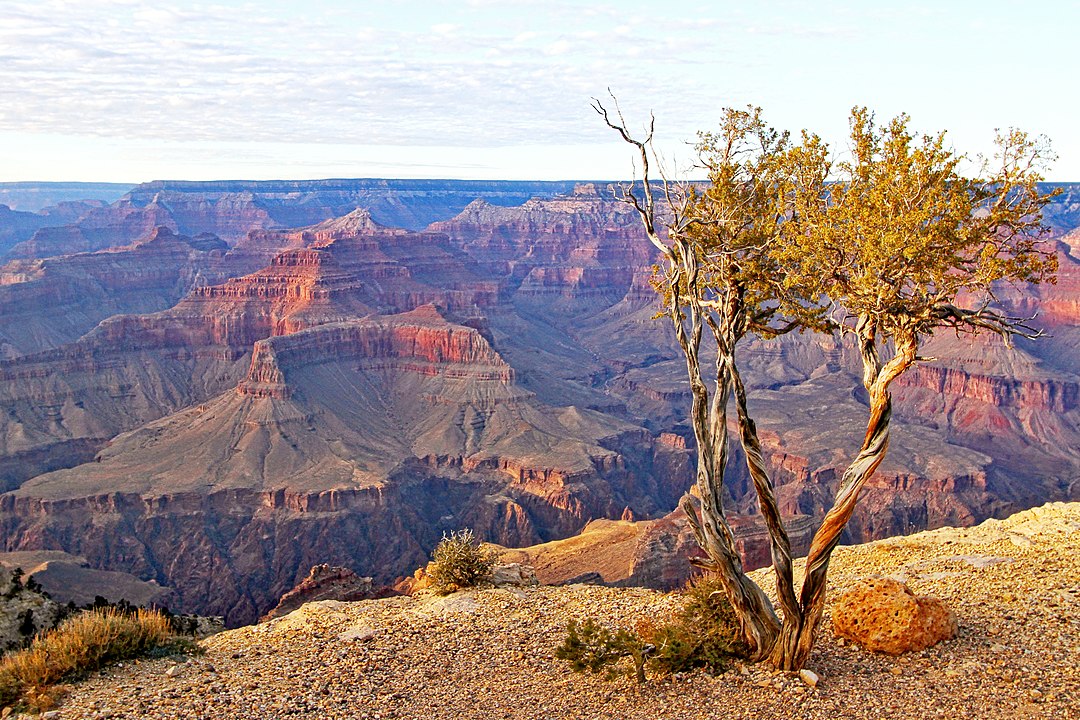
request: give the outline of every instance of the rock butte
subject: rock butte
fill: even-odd
[[[537,570],[560,580],[591,572],[615,583],[677,584],[686,567],[669,559],[692,549],[674,504],[692,481],[692,439],[685,422],[688,398],[677,348],[653,317],[657,302],[648,281],[654,259],[633,215],[602,185],[369,181],[275,183],[148,183],[108,206],[92,203],[44,214],[0,213],[0,237],[16,238],[0,271],[0,483],[0,522],[7,551],[61,550],[85,559],[91,568],[128,573],[174,592],[178,610],[224,614],[233,625],[256,619],[319,563],[343,566],[385,585],[421,566],[443,531],[470,526],[487,539],[553,560]],[[861,541],[950,524],[965,525],[1051,500],[1080,497],[1080,383],[1073,359],[1080,336],[1080,265],[1075,256],[1076,188],[1068,185],[1049,213],[1061,268],[1058,286],[1001,290],[1007,308],[1040,314],[1053,336],[1009,351],[992,337],[970,344],[942,335],[927,350],[938,359],[903,378],[896,390],[897,419],[889,458],[868,486],[846,540]],[[795,545],[806,543],[862,433],[865,411],[851,349],[832,338],[804,335],[750,344],[744,352],[753,406]],[[732,452],[728,491],[743,554],[751,567],[767,563],[768,551],[740,454]],[[594,559],[594,565],[560,560],[552,542]],[[614,543],[629,555],[597,550]]]

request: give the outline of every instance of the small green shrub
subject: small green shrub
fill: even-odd
[[[734,657],[746,657],[748,649],[742,641],[738,619],[725,594],[720,580],[714,576],[703,575],[693,578],[682,592],[686,599],[684,606],[672,622],[657,627],[648,638],[657,648],[655,659],[658,666],[669,673],[681,672],[696,668],[704,668],[713,673],[723,672]]]
[[[663,672],[672,673],[704,668],[713,673],[723,672],[734,657],[746,657],[747,649],[741,641],[738,620],[724,594],[719,579],[702,576],[690,582],[682,592],[685,597],[685,604],[670,621],[660,623],[649,621],[640,622],[635,630],[623,628],[612,631],[587,618],[583,623],[571,622],[568,628],[568,636],[555,652],[557,658],[568,661],[574,670],[598,672],[607,668],[609,675],[616,672],[619,661],[626,657],[632,660],[638,682],[645,682],[645,663],[652,662]]]
[[[497,559],[495,550],[481,548],[471,529],[467,529],[445,535],[433,551],[432,561],[425,570],[432,586],[438,594],[447,594],[463,588],[473,587],[490,577],[491,571]]]
[[[168,620],[158,612],[142,610],[126,614],[110,609],[79,613],[56,628],[35,638],[28,648],[10,654],[0,659],[0,707],[20,701],[39,710],[54,702],[57,696],[56,684],[67,677],[95,669],[109,663],[145,654],[152,649],[169,643],[172,638]]]
[[[620,628],[614,631],[599,625],[593,619],[587,619],[579,625],[576,621],[571,621],[568,627],[568,636],[555,652],[557,658],[568,661],[573,669],[578,672],[589,670],[596,673],[606,669],[610,677],[617,672],[616,666],[622,658],[630,658],[633,664],[636,678],[639,683],[645,682],[645,662],[655,649],[651,644],[645,642],[635,633],[625,628]]]

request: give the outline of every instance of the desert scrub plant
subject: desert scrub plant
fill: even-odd
[[[471,529],[466,528],[460,531],[453,531],[448,535],[444,534],[432,554],[432,562],[428,565],[426,572],[432,587],[437,593],[445,595],[460,589],[475,586],[490,577],[491,571],[497,559],[497,553],[492,549],[482,547]]]
[[[624,658],[630,658],[633,664],[635,677],[638,683],[646,682],[645,663],[655,650],[654,646],[644,641],[637,633],[625,628],[611,630],[598,624],[590,618],[581,623],[572,620],[568,627],[568,636],[555,652],[557,658],[568,661],[574,670],[580,672],[587,670],[597,673],[606,669],[610,678],[617,673],[617,664]]]
[[[738,618],[726,596],[718,576],[709,574],[693,577],[681,592],[686,601],[672,621],[657,626],[650,632],[642,633],[656,648],[654,660],[661,669],[672,674],[702,667],[712,673],[723,672],[734,658],[747,657],[749,649],[742,640]]]
[[[723,672],[735,657],[747,657],[748,647],[741,641],[738,619],[726,597],[717,576],[697,576],[680,593],[685,599],[683,606],[667,621],[644,620],[632,629],[622,628],[611,630],[588,618],[580,624],[573,620],[568,627],[568,636],[555,652],[557,658],[568,661],[574,670],[598,672],[606,669],[611,676],[616,673],[619,660],[629,657],[633,663],[637,682],[645,682],[645,665],[651,661],[662,673],[674,673],[703,668],[713,673]]]
[[[45,709],[54,702],[57,696],[56,685],[63,679],[96,669],[109,663],[146,654],[156,648],[170,644],[173,638],[167,619],[159,612],[147,610],[125,613],[110,609],[83,612],[69,618],[56,628],[36,637],[28,648],[10,654],[0,659],[0,706],[21,703],[38,710]]]

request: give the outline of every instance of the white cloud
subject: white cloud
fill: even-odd
[[[675,17],[669,8],[634,0],[596,5],[569,1],[415,0],[405,12],[401,3],[195,4],[181,0],[164,5],[108,0],[7,0],[0,22],[0,131],[168,142],[279,143],[415,147],[509,147],[523,143],[582,144],[610,139],[590,111],[589,98],[613,86],[633,119],[657,110],[662,133],[674,142],[692,138],[694,130],[714,124],[723,105],[761,104],[789,125],[821,127],[819,117],[833,117],[842,132],[846,109],[856,102],[874,103],[878,93],[898,93],[899,109],[911,109],[925,97],[938,109],[950,106],[944,88],[973,88],[979,77],[964,73],[961,84],[940,74],[940,41],[933,52],[886,52],[886,40],[900,34],[913,43],[905,15],[889,15],[889,23],[864,24],[884,11],[850,6],[839,11],[828,1],[810,11],[783,1],[759,11],[729,2],[704,7],[693,17]],[[1075,99],[1045,91],[1052,104],[1017,103],[1052,119],[1074,117]],[[1037,126],[1006,115],[986,122],[1024,125],[1053,134],[1055,127]],[[947,24],[936,9],[931,29]],[[927,22],[916,7],[909,22]],[[997,21],[990,12],[982,21],[992,28]]]

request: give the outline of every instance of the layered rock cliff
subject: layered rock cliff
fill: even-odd
[[[159,181],[138,185],[109,206],[95,208],[66,222],[42,222],[40,231],[27,238],[24,230],[14,233],[6,246],[0,242],[0,258],[6,250],[14,258],[40,258],[126,245],[162,224],[177,232],[193,236],[208,231],[232,243],[245,237],[251,230],[303,227],[346,214],[358,207],[369,209],[383,224],[419,230],[435,221],[450,218],[476,198],[483,197],[494,203],[516,205],[538,195],[547,196],[570,190],[574,183],[558,182],[440,181],[420,180],[319,180],[311,181],[209,181],[205,182]],[[0,214],[0,238],[9,225]]]
[[[658,492],[648,473],[649,434],[589,410],[547,408],[513,384],[513,371],[475,329],[449,323],[430,306],[404,315],[323,325],[258,342],[246,377],[231,391],[116,438],[91,464],[38,476],[0,500],[0,520],[8,550],[59,547],[87,558],[92,564],[148,577],[176,590],[179,609],[225,614],[231,624],[254,620],[319,559],[352,567],[385,583],[417,567],[442,530],[467,525],[506,544],[525,544],[577,531],[589,518],[623,512],[628,505],[645,515],[657,508]]]
[[[226,245],[214,235],[205,235],[194,238],[174,234],[166,227],[158,227],[130,247],[37,260],[12,261],[0,267],[0,327],[0,359],[35,353],[73,342],[106,318],[119,314],[149,313],[171,307],[194,286],[216,276]]]
[[[666,516],[692,481],[693,436],[686,424],[688,401],[682,360],[656,310],[649,279],[654,256],[634,214],[593,186],[507,208],[480,200],[423,232],[387,228],[370,209],[355,209],[359,192],[431,214],[463,199],[463,186],[450,184],[438,206],[436,189],[395,199],[393,187],[377,182],[365,187],[324,186],[305,194],[292,184],[151,184],[65,233],[112,242],[164,212],[166,227],[121,250],[17,262],[4,267],[0,324],[10,334],[0,372],[0,477],[11,492],[0,499],[0,523],[9,549],[60,549],[85,557],[94,568],[125,571],[176,589],[183,609],[227,614],[237,623],[263,612],[315,564],[329,561],[386,582],[423,564],[442,531],[468,526],[503,544],[526,545],[572,536],[594,518],[632,518],[655,524],[637,540],[633,577],[661,584],[679,579],[672,567],[655,561],[661,550],[687,549],[685,529]],[[1080,492],[1080,411],[1074,362],[1078,320],[1069,294],[1076,265],[1064,233],[1060,288],[1000,295],[1008,306],[1028,313],[1048,307],[1054,336],[1010,350],[990,340],[973,345],[942,335],[924,353],[937,357],[897,381],[891,454],[867,487],[845,540],[861,540],[979,519]],[[739,349],[781,506],[803,539],[829,506],[839,478],[862,437],[866,405],[852,348],[834,337],[793,335]],[[759,564],[767,551],[743,460],[733,447],[726,492],[748,564]],[[202,223],[233,232],[227,252],[214,238],[190,235]],[[344,207],[333,220],[321,217],[340,201]],[[297,217],[316,224],[289,229]]]

